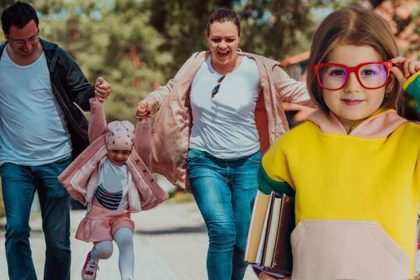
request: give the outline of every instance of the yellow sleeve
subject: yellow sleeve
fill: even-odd
[[[290,167],[287,160],[287,156],[284,149],[283,140],[281,136],[270,148],[264,155],[262,159],[261,165],[259,169],[258,175],[259,189],[263,192],[267,194],[271,193],[273,191],[280,194],[285,193],[290,195],[294,195],[294,190],[292,181],[289,169]]]

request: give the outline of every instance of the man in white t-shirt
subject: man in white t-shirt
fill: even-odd
[[[95,85],[89,83],[79,67],[67,53],[55,44],[39,38],[38,19],[35,9],[28,3],[17,2],[5,9],[1,17],[3,31],[7,41],[0,46],[0,175],[2,179],[2,188],[7,222],[6,227],[6,255],[10,280],[37,279],[31,255],[29,240],[30,229],[29,224],[30,210],[35,191],[39,195],[46,246],[46,255],[44,279],[49,280],[55,279],[70,280],[70,263],[71,259],[70,242],[69,196],[64,188],[58,183],[57,177],[69,164],[74,156],[81,152],[88,145],[87,128],[87,121],[78,107],[86,111],[90,110],[89,99],[94,96],[105,100],[110,94],[110,84],[102,78],[98,78]]]

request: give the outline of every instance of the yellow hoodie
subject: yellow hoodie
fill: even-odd
[[[394,110],[384,110],[362,122],[347,135],[340,122],[332,115],[318,111],[305,122],[278,139],[264,156],[259,174],[260,188],[263,192],[295,192],[296,227],[292,235],[292,245],[294,258],[293,279],[382,279],[407,279],[413,277],[416,242],[416,223],[420,197],[420,126],[398,116]]]

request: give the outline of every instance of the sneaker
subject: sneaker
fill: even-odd
[[[81,274],[83,280],[95,280],[96,278],[96,272],[98,268],[98,261],[91,258],[91,251],[87,254],[86,258]]]

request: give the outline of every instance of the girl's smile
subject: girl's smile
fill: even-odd
[[[360,104],[365,101],[364,100],[356,99],[345,98],[341,99],[346,105],[351,106],[355,106]]]

